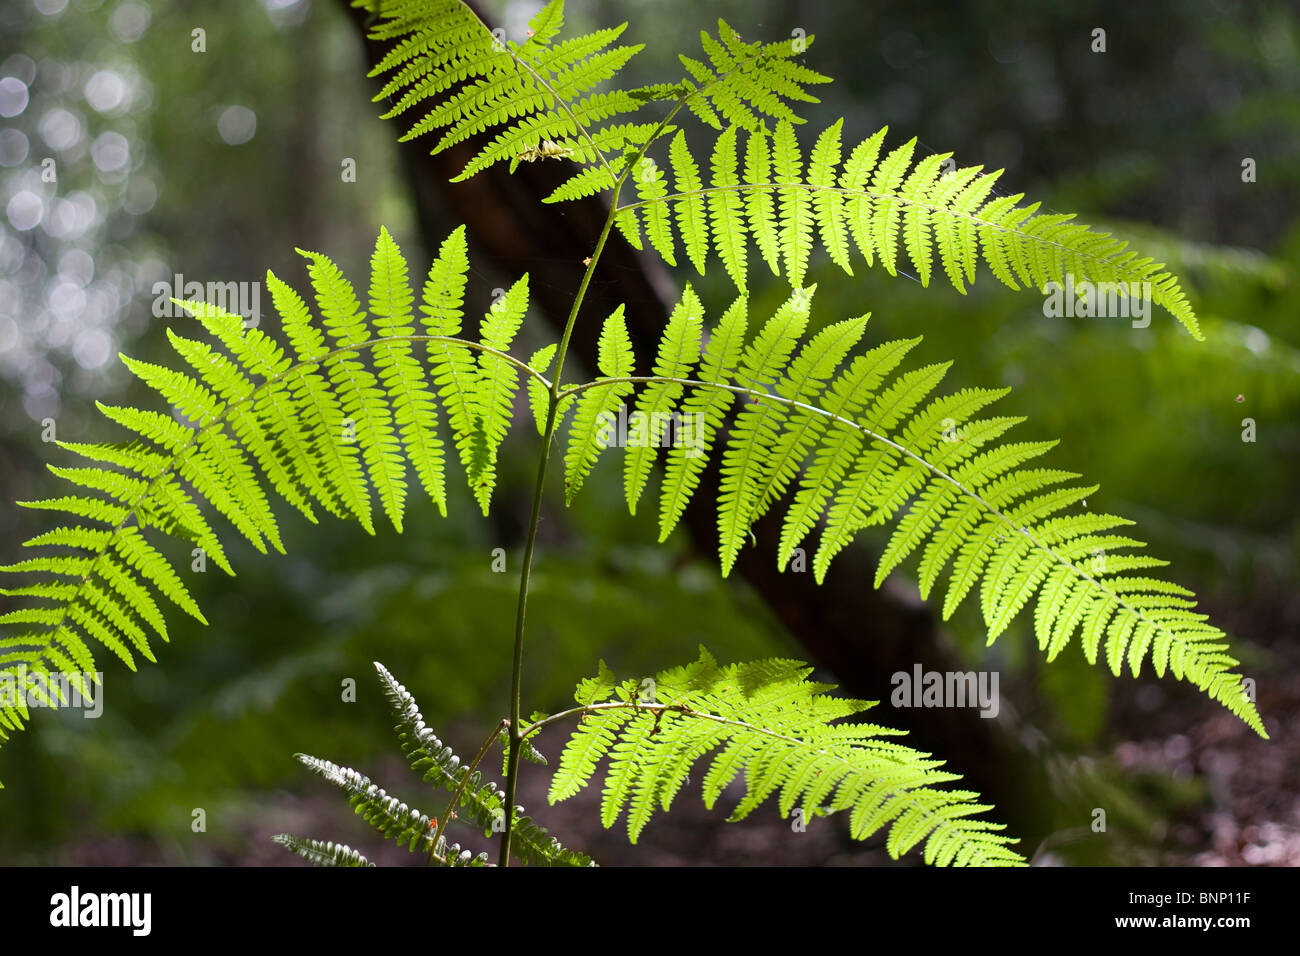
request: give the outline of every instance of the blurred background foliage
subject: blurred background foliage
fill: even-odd
[[[843,115],[848,143],[888,123],[892,145],[917,135],[922,148],[1005,171],[999,186],[1118,233],[1182,273],[1210,340],[1197,344],[1164,313],[1140,330],[1122,320],[1046,318],[1039,294],[1009,292],[986,274],[966,296],[864,268],[852,279],[824,261],[812,271],[820,322],[871,312],[870,340],[924,334],[915,362],[955,360],[947,385],[1015,385],[1001,412],[1029,416],[1019,438],[1063,438],[1053,460],[1103,486],[1092,507],[1137,518],[1142,536],[1235,636],[1277,744],[1255,745],[1202,698],[1168,682],[1115,680],[1072,649],[1045,667],[1024,619],[991,649],[970,606],[949,627],[973,666],[1001,668],[1004,715],[1050,767],[1061,805],[1058,833],[1038,850],[1057,862],[1300,862],[1300,801],[1290,735],[1299,713],[1297,467],[1300,462],[1300,227],[1300,18],[1294,4],[1219,0],[1081,6],[1055,0],[801,4],[760,0],[571,2],[567,18],[576,30],[629,20],[628,39],[648,45],[627,70],[632,83],[676,79],[676,51],[695,52],[697,31],[723,16],[747,39],[816,35],[807,62],[836,79],[806,113],[813,131]],[[427,261],[394,143],[398,127],[379,121],[357,34],[341,3],[327,0],[6,0],[0,10],[0,467],[5,502],[47,495],[58,450],[41,441],[42,421],[53,418],[60,440],[107,438],[93,401],[151,403],[115,359],[119,351],[159,361],[169,320],[153,316],[153,283],[171,279],[257,281],[267,266],[301,289],[306,275],[294,246],[323,250],[359,279],[381,222],[397,236],[417,274]],[[210,629],[178,622],[157,666],[106,674],[104,717],[44,713],[0,751],[0,863],[282,862],[265,840],[288,817],[312,836],[358,838],[341,801],[311,802],[321,790],[290,757],[302,750],[371,772],[398,767],[369,662],[380,659],[418,695],[428,721],[470,754],[506,707],[510,634],[536,436],[516,428],[491,520],[456,488],[449,520],[416,509],[403,536],[286,519],[287,558],[270,560],[232,543],[238,578],[193,575]],[[606,462],[572,510],[548,499],[531,611],[525,708],[559,708],[601,656],[623,674],[690,660],[701,642],[723,659],[802,653],[757,597],[672,542],[655,548],[652,516],[626,516],[617,471]],[[748,841],[707,836],[691,810],[652,825],[637,856],[585,815],[538,807],[546,773],[526,766],[528,809],[605,862],[876,862],[830,827],[817,839],[794,838],[772,809]],[[4,562],[39,528],[39,513],[0,506]],[[509,279],[474,264],[469,303],[480,311]],[[733,294],[720,268],[706,279],[688,273],[714,314]],[[513,38],[541,3],[488,4]],[[759,314],[784,298],[777,282],[754,299]],[[1089,831],[1091,807],[1108,808],[1108,834]],[[207,810],[207,833],[191,831],[193,809]],[[492,571],[494,548],[505,549],[506,574]],[[1096,27],[1106,29],[1106,52],[1091,51]],[[1242,182],[1244,159],[1256,161],[1256,182]],[[1255,420],[1255,442],[1242,441],[1244,418]],[[357,703],[342,700],[346,680],[356,681]]]

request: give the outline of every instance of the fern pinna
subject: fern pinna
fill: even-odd
[[[638,415],[678,415],[699,425],[667,451],[660,494],[661,539],[671,533],[724,431],[718,518],[722,572],[729,572],[755,521],[785,496],[790,496],[777,556],[783,567],[815,526],[822,525],[812,567],[820,579],[834,556],[865,526],[897,522],[876,581],[919,549],[919,579],[926,595],[951,563],[944,612],[948,616],[977,583],[991,639],[1033,598],[1039,643],[1053,658],[1077,631],[1090,661],[1102,645],[1114,673],[1126,658],[1135,674],[1145,658],[1202,688],[1262,732],[1262,726],[1225,653],[1222,632],[1207,623],[1184,588],[1134,571],[1163,563],[1131,551],[1142,544],[1116,532],[1124,518],[1068,510],[1096,489],[1069,484],[1072,472],[1023,465],[1045,454],[1053,442],[998,442],[1022,418],[977,416],[1007,390],[966,389],[933,399],[947,364],[896,372],[915,339],[886,343],[853,355],[868,325],[866,317],[844,320],[806,336],[815,288],[800,290],[763,322],[752,322],[744,295],[726,309],[704,342],[703,305],[689,286],[666,326],[652,375],[635,376],[627,332],[617,312],[602,327],[600,378],[559,389],[557,405],[571,410],[564,480],[572,497],[605,449],[599,422],[626,401]],[[355,518],[373,534],[375,502],[399,531],[408,495],[408,464],[431,500],[445,510],[447,449],[438,432],[439,406],[456,434],[469,487],[486,508],[496,478],[492,464],[512,420],[521,374],[547,389],[544,373],[506,352],[528,305],[524,278],[486,312],[478,341],[460,337],[466,262],[462,229],[446,239],[428,274],[418,328],[405,261],[385,230],[375,246],[367,316],[347,279],[321,254],[304,253],[323,320],[318,327],[301,297],[272,274],[267,277],[292,353],[233,315],[201,303],[183,303],[215,341],[168,336],[191,373],[127,359],[128,368],[162,395],[189,423],[158,412],[103,406],[104,414],[132,434],[126,442],[61,445],[96,464],[50,469],[82,491],[26,504],[82,518],[25,542],[42,554],[2,569],[39,578],[4,593],[43,602],[5,612],[0,622],[38,626],[4,639],[4,669],[39,692],[53,673],[95,674],[94,642],[105,646],[134,670],[136,654],[153,661],[150,636],[168,637],[157,594],[203,620],[177,569],[150,538],[171,537],[200,548],[229,574],[234,572],[201,505],[207,502],[260,551],[283,548],[268,486],[313,522],[318,509]],[[635,510],[659,451],[654,442],[625,447],[626,500]],[[21,694],[1,711],[6,731],[18,728],[28,715]]]
[[[864,840],[887,827],[886,851],[895,859],[921,843],[925,862],[940,865],[1014,866],[1024,863],[1002,825],[973,817],[991,809],[971,792],[938,788],[961,778],[941,769],[941,761],[887,739],[903,732],[871,724],[838,722],[876,704],[828,695],[833,687],[806,679],[812,669],[798,661],[774,659],[721,667],[703,647],[698,660],[647,679],[618,681],[601,661],[597,676],[580,681],[574,695],[579,707],[537,718],[521,731],[521,742],[534,762],[546,763],[532,742],[548,725],[577,720],[563,749],[548,796],[552,805],[587,788],[601,762],[608,762],[601,802],[601,823],[609,829],[626,810],[629,839],[635,843],[658,807],[667,812],[697,762],[717,750],[703,778],[703,801],[711,809],[731,782],[742,774],[747,791],[728,818],[741,821],[777,791],[781,814],[805,823],[828,813],[848,811],[852,836]],[[475,769],[502,729],[492,732],[473,761],[466,764],[426,726],[412,695],[377,661],[375,665],[397,721],[395,728],[411,768],[453,795],[446,808],[434,817],[391,796],[356,770],[300,753],[297,760],[345,793],[352,808],[383,836],[441,866],[490,866],[486,852],[476,854],[445,837],[449,822],[461,817],[488,838],[503,831],[504,793]],[[514,852],[524,861],[549,866],[592,866],[591,858],[568,849],[525,815],[516,817]],[[279,833],[273,840],[316,866],[359,867],[374,865],[351,846]]]
[[[818,102],[804,87],[830,81],[794,59],[814,41],[746,42],[722,19],[716,37],[700,32],[707,63],[681,55],[686,74],[677,83],[592,93],[642,47],[611,46],[627,25],[553,43],[562,28],[563,1],[553,0],[530,22],[530,36],[520,45],[496,37],[460,0],[353,1],[385,17],[373,38],[398,41],[371,73],[389,77],[375,100],[400,97],[383,116],[391,119],[431,99],[432,109],[409,127],[404,140],[445,129],[432,148],[436,154],[479,133],[490,136],[457,178],[468,178],[498,162],[551,156],[571,160],[579,169],[546,200],[552,203],[612,191],[616,226],[639,249],[643,227],[650,246],[672,265],[679,239],[687,258],[701,275],[711,247],[740,290],[746,289],[749,239],[775,275],[785,274],[793,290],[802,287],[817,239],[833,262],[852,275],[852,251],[895,276],[904,254],[927,286],[937,261],[959,293],[974,280],[978,258],[1009,288],[1040,288],[1071,273],[1078,282],[1150,284],[1152,298],[1199,338],[1204,337],[1176,277],[1120,240],[1073,222],[1073,215],[1038,213],[1039,204],[1020,205],[1023,194],[990,197],[1001,172],[983,173],[981,167],[957,168],[947,153],[914,161],[916,138],[885,153],[886,126],[843,155],[840,120],[821,132],[805,161],[793,129],[804,122],[789,103]],[[686,107],[718,134],[710,153],[708,186],[681,130],[670,123]],[[656,99],[673,102],[667,117],[656,122],[629,122]],[[673,181],[646,150],[669,135],[668,162]],[[631,177],[639,198],[619,203],[621,187]]]
[[[277,276],[266,275],[283,341],[203,302],[181,302],[209,337],[168,332],[178,368],[124,360],[173,412],[100,406],[128,435],[120,442],[60,443],[90,465],[50,467],[75,489],[24,505],[68,514],[67,522],[26,542],[37,554],[1,569],[21,579],[2,593],[23,601],[0,614],[0,676],[19,691],[0,700],[0,737],[25,725],[29,703],[65,703],[61,673],[81,693],[96,679],[95,647],[106,648],[133,669],[168,632],[159,597],[204,620],[177,567],[197,555],[234,574],[205,504],[261,551],[284,551],[272,492],[314,523],[326,512],[376,531],[378,513],[398,530],[417,490],[446,514],[454,460],[484,514],[491,506],[500,451],[520,406],[530,407],[542,445],[520,583],[503,808],[513,808],[519,757],[530,753],[520,709],[525,603],[551,446],[562,440],[566,498],[574,497],[609,446],[609,420],[674,423],[662,460],[656,440],[624,442],[623,483],[629,509],[636,511],[658,469],[660,539],[671,534],[713,457],[719,465],[718,530],[722,573],[729,573],[759,518],[777,508],[783,517],[774,555],[785,568],[815,533],[817,579],[864,528],[891,529],[875,583],[913,557],[924,596],[945,582],[944,617],[976,592],[991,642],[1028,606],[1040,647],[1051,660],[1077,635],[1086,658],[1137,673],[1144,662],[1194,684],[1264,734],[1221,631],[1208,622],[1187,590],[1148,572],[1164,563],[1142,553],[1123,518],[1088,512],[1078,475],[1039,463],[1053,442],[1005,439],[1023,419],[985,413],[1006,389],[938,390],[948,365],[904,366],[916,339],[863,345],[868,316],[843,319],[811,333],[815,285],[806,283],[816,236],[830,260],[851,271],[853,251],[895,273],[905,257],[925,283],[938,265],[961,292],[981,259],[1011,288],[1066,279],[1151,283],[1155,299],[1197,336],[1197,322],[1174,277],[1107,236],[991,192],[995,176],[970,168],[942,172],[945,156],[912,161],[914,142],[885,153],[882,130],[842,157],[839,123],[821,133],[805,159],[794,132],[808,88],[827,79],[797,61],[794,46],[744,41],[724,22],[676,82],[625,90],[610,85],[636,48],[615,45],[622,27],[563,40],[560,0],[541,10],[523,44],[498,38],[458,0],[401,0],[380,5],[375,37],[394,44],[379,68],[394,113],[427,108],[409,135],[443,131],[435,150],[473,139],[479,144],[462,177],[499,162],[564,161],[576,167],[551,200],[606,194],[609,211],[560,339],[524,359],[511,352],[529,307],[525,274],[479,319],[476,339],[464,331],[467,254],[463,227],[445,238],[417,296],[404,258],[386,229],[377,238],[365,303],[330,258],[304,251],[316,310]],[[701,272],[714,251],[739,293],[710,320],[698,294],[687,285],[662,332],[651,368],[639,374],[620,308],[601,325],[596,378],[565,384],[565,358],[587,286],[613,228],[675,262],[677,242]],[[872,783],[895,779],[879,757],[903,752],[876,742],[835,796],[783,776],[794,758],[767,735],[754,751],[734,737],[726,753],[745,766],[752,796],[790,785],[789,796],[850,810],[858,834],[893,821],[894,849],[924,838],[935,862],[994,862],[1015,856],[982,825],[956,824],[976,804],[953,792],[909,805]],[[798,739],[865,741],[833,721],[861,709],[857,702],[829,704],[784,665],[774,685],[806,704]],[[709,685],[717,698],[626,717],[614,762],[659,750],[648,727],[743,705]],[[754,316],[747,293],[750,240],[792,293],[771,315]],[[686,109],[715,132],[706,178],[674,120]],[[639,831],[653,798],[670,799],[671,781],[624,775]],[[379,816],[388,796],[324,763],[315,766]],[[529,824],[505,811],[501,861],[529,852]],[[896,782],[930,793],[934,767],[911,755]],[[668,683],[733,679],[703,658],[692,672],[670,672]],[[704,737],[676,737],[678,770],[706,752]],[[336,846],[293,843],[316,860],[354,860]],[[648,154],[668,139],[666,165]],[[630,178],[638,198],[621,199]]]
[[[447,840],[446,829],[453,818],[466,821],[487,836],[504,831],[505,792],[482,776],[476,765],[498,734],[494,732],[476,758],[467,764],[427,726],[412,694],[378,661],[374,665],[396,723],[394,727],[410,769],[452,796],[447,806],[437,817],[411,807],[386,792],[357,771],[314,756],[298,753],[297,760],[345,793],[352,808],[382,836],[425,855],[427,862],[449,867],[490,865],[486,852],[475,853]],[[515,815],[513,848],[518,858],[532,864],[554,866],[590,866],[594,863],[584,854],[568,849],[527,816]],[[272,839],[315,865],[333,867],[356,867],[373,865],[353,848],[281,833]]]
[[[654,679],[617,682],[601,661],[599,675],[580,684],[575,695],[581,720],[565,747],[549,793],[552,803],[568,798],[587,785],[601,760],[608,760],[601,806],[602,823],[609,828],[626,809],[629,838],[635,842],[657,808],[667,811],[697,761],[717,750],[703,778],[703,800],[711,808],[731,781],[743,774],[746,792],[728,819],[741,820],[776,793],[781,814],[809,822],[815,815],[848,810],[851,835],[863,840],[888,825],[887,852],[895,859],[924,841],[924,862],[940,865],[1015,865],[1024,862],[1001,825],[970,817],[988,810],[973,792],[937,789],[934,785],[961,779],[924,754],[886,739],[901,732],[871,724],[835,723],[872,707],[875,703],[829,696],[831,686],[807,680],[811,668],[798,661],[775,659],[720,666],[703,647],[696,662],[659,673]],[[538,728],[571,712],[537,722]]]

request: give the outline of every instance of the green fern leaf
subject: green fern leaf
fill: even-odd
[[[697,662],[655,675],[656,701],[643,700],[637,680],[625,681],[609,702],[590,702],[565,748],[549,794],[553,803],[575,794],[589,783],[601,759],[608,757],[602,800],[602,822],[608,829],[627,811],[629,838],[634,844],[658,808],[667,811],[695,764],[712,755],[704,780],[704,800],[712,808],[728,782],[743,773],[747,791],[728,819],[742,819],[775,794],[783,816],[797,811],[805,821],[816,813],[848,811],[852,836],[862,840],[889,826],[888,852],[896,858],[923,841],[925,861],[942,865],[1016,865],[1024,862],[996,823],[965,819],[988,810],[972,793],[939,787],[958,778],[924,754],[885,740],[900,732],[869,724],[844,724],[837,721],[869,709],[874,703],[828,696],[831,686],[807,680],[811,668],[796,661],[774,659],[720,667],[703,648]]]
[[[483,350],[478,356],[479,370],[474,406],[476,421],[470,437],[482,439],[482,455],[472,459],[467,469],[470,483],[484,515],[488,514],[491,496],[496,480],[496,465],[499,449],[512,419],[514,398],[519,382],[517,368],[504,358]],[[495,300],[481,323],[481,342],[497,352],[506,352],[520,327],[528,306],[528,275],[524,274],[503,296]]]
[[[604,448],[613,438],[609,435],[610,419],[620,408],[622,399],[633,390],[632,383],[617,381],[590,389],[580,397],[570,430],[569,442],[565,457],[565,487],[566,501],[571,501]],[[623,317],[623,306],[619,308],[605,320],[598,344],[598,368],[604,376],[615,380],[633,375],[633,353]]]
[[[869,266],[877,262],[891,275],[899,274],[901,247],[923,286],[930,282],[936,253],[943,270],[959,293],[974,280],[977,260],[982,258],[996,277],[1011,289],[1032,288],[1062,296],[1064,283],[1094,283],[1101,294],[1115,293],[1116,309],[1127,316],[1128,301],[1135,293],[1164,307],[1198,339],[1204,338],[1177,278],[1153,261],[1128,250],[1127,243],[1073,222],[1073,216],[1040,213],[1038,204],[1020,205],[1021,194],[986,200],[1001,172],[984,173],[979,166],[948,170],[950,154],[935,154],[914,162],[915,138],[880,158],[886,127],[857,145],[843,162],[840,144],[841,120],[819,134],[805,169],[790,117],[781,117],[770,135],[758,121],[736,112],[731,124],[714,143],[714,180],[708,191],[707,212],[715,250],[738,288],[744,290],[745,237],[736,220],[736,205],[743,200],[748,229],[765,261],[796,290],[804,285],[813,248],[818,239],[833,263],[852,275],[849,238]],[[641,215],[664,222],[662,207],[681,205],[700,194],[701,188],[689,179],[665,194],[642,192],[637,200],[619,204],[617,215],[630,225]],[[733,177],[735,128],[748,130],[743,183]],[[694,216],[684,225],[679,214],[678,230],[698,236],[701,230]],[[670,248],[673,235],[656,237],[655,248]],[[700,66],[698,76],[711,75]]]
[[[435,155],[483,132],[495,134],[466,164],[457,180],[468,178],[499,162],[533,161],[550,156],[605,170],[567,190],[557,199],[587,194],[592,182],[611,185],[616,161],[627,142],[643,145],[655,126],[622,121],[646,102],[624,90],[593,91],[613,78],[642,47],[615,44],[627,24],[559,41],[564,16],[562,0],[552,0],[530,22],[530,37],[521,44],[495,37],[468,5],[452,0],[433,0],[429,3],[385,4],[377,11],[383,19],[371,31],[372,40],[396,42],[370,73],[390,78],[374,99],[379,101],[401,94],[384,118],[391,118],[432,100],[432,109],[409,127],[403,141],[439,130],[442,135],[433,148]]]
[[[1263,723],[1233,668],[1224,635],[1196,611],[1193,595],[1175,584],[1133,572],[1165,564],[1144,554],[1107,553],[1101,570],[1087,570],[1087,556],[1097,549],[1140,549],[1141,542],[1107,532],[1130,522],[1118,517],[1074,510],[1097,488],[1070,484],[1078,475],[1058,469],[1023,467],[1052,448],[1053,442],[1001,442],[1001,437],[1023,419],[1005,416],[977,417],[1008,390],[966,389],[934,397],[950,362],[896,373],[900,361],[919,340],[888,343],[853,357],[866,319],[831,324],[800,347],[809,319],[810,286],[787,301],[744,348],[745,298],[733,305],[709,338],[699,371],[689,379],[690,355],[679,352],[681,329],[674,321],[659,349],[680,359],[646,379],[637,408],[674,404],[691,417],[695,442],[669,451],[661,498],[660,539],[670,533],[696,489],[717,436],[726,427],[718,500],[719,555],[723,574],[728,574],[756,521],[794,488],[778,546],[778,565],[785,568],[804,539],[821,522],[823,526],[812,570],[821,583],[835,557],[867,526],[895,526],[876,575],[876,587],[911,555],[920,552],[918,582],[924,599],[949,570],[942,612],[948,619],[968,594],[976,590],[990,643],[1008,629],[1025,608],[1033,608],[1033,628],[1049,661],[1078,634],[1090,662],[1104,646],[1109,668],[1117,674],[1126,655],[1133,670],[1149,655],[1156,672],[1188,680],[1264,735]],[[638,451],[625,480],[630,508],[634,508],[652,456]],[[618,757],[632,765],[640,761],[644,739],[628,737]],[[616,387],[609,376],[562,392],[567,397]],[[633,794],[618,788],[607,794],[606,810]],[[733,421],[725,420],[737,393],[747,398]],[[636,805],[643,814],[653,795],[641,794]],[[698,311],[692,294],[681,308]]]
[[[318,867],[374,867],[373,863],[357,851],[344,844],[336,844],[330,841],[321,841],[297,837],[289,834],[277,834],[270,839]]]
[[[666,440],[669,427],[685,387],[669,380],[650,384],[643,390],[629,419],[629,432],[640,429],[639,441],[629,439],[625,469],[624,488],[630,512],[634,514],[662,442]],[[654,374],[666,378],[677,378],[687,376],[700,359],[703,309],[698,297],[688,284],[669,318],[653,368]],[[685,423],[679,418],[678,441],[685,439]]]
[[[379,335],[394,340],[374,347],[373,352],[380,379],[393,404],[393,421],[400,433],[406,455],[423,487],[442,515],[446,515],[444,450],[439,434],[435,397],[428,389],[422,367],[413,355],[412,344],[408,340],[413,334],[413,293],[408,282],[406,261],[386,228],[381,228],[372,257],[369,305]]]

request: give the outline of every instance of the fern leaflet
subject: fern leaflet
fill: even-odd
[[[711,753],[713,758],[703,776],[703,801],[711,809],[729,783],[742,774],[747,791],[728,819],[741,820],[775,794],[783,817],[797,811],[805,822],[815,815],[847,811],[853,838],[864,839],[888,826],[887,852],[895,859],[923,842],[925,862],[940,865],[1023,865],[1002,825],[972,817],[988,810],[973,792],[938,788],[960,778],[940,769],[942,762],[886,739],[901,732],[876,725],[837,722],[871,708],[875,703],[828,696],[831,686],[807,680],[811,668],[797,661],[773,659],[720,667],[703,647],[697,662],[657,674],[652,682],[632,680],[615,683],[602,664],[599,679],[581,684],[576,695],[581,719],[565,747],[551,787],[551,802],[567,798],[587,786],[601,760],[608,758],[602,797],[602,822],[608,829],[626,811],[629,837],[634,844],[657,809],[667,811],[694,766]]]
[[[1077,474],[1029,465],[1053,446],[1050,442],[1001,442],[1002,435],[1024,419],[980,414],[1009,390],[969,389],[934,397],[950,363],[926,366],[897,374],[895,369],[919,339],[887,343],[854,356],[866,317],[832,324],[801,345],[816,287],[797,291],[745,344],[747,300],[739,297],[711,335],[695,374],[683,357],[701,354],[701,325],[670,324],[659,349],[678,357],[671,375],[603,377],[561,390],[561,397],[591,404],[614,388],[641,389],[637,408],[653,406],[661,415],[686,421],[668,455],[661,491],[661,540],[670,533],[694,493],[719,433],[728,431],[720,457],[719,550],[723,575],[731,571],[756,521],[788,495],[776,558],[783,569],[818,525],[822,528],[812,567],[820,583],[833,560],[865,527],[895,525],[877,570],[876,585],[911,555],[920,553],[920,593],[927,598],[945,569],[950,571],[942,609],[945,620],[975,590],[991,643],[1032,602],[1039,646],[1052,660],[1078,631],[1087,660],[1095,664],[1104,645],[1108,668],[1118,677],[1124,660],[1136,678],[1143,660],[1197,686],[1266,737],[1263,725],[1234,665],[1224,634],[1197,611],[1190,591],[1138,571],[1166,563],[1131,551],[1144,543],[1112,532],[1132,522],[1120,517],[1077,509],[1097,488],[1070,483]],[[634,511],[657,449],[628,432],[626,497]],[[679,309],[698,312],[693,292],[686,294]],[[745,400],[728,425],[737,396]]]

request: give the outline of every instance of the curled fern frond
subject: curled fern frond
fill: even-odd
[[[1010,390],[969,388],[934,396],[951,363],[896,371],[919,338],[858,349],[868,317],[844,320],[806,337],[814,286],[796,291],[761,327],[749,332],[747,299],[739,297],[702,344],[702,323],[671,322],[661,342],[656,376],[603,376],[560,393],[581,403],[619,388],[640,393],[626,427],[627,504],[634,511],[661,442],[647,439],[646,409],[677,420],[679,428],[667,451],[661,496],[661,541],[674,529],[720,439],[719,548],[722,572],[729,574],[759,519],[788,497],[776,552],[779,567],[787,568],[810,534],[821,527],[811,569],[821,583],[832,561],[864,528],[894,526],[877,570],[875,586],[910,556],[920,554],[918,576],[922,597],[928,597],[947,570],[948,584],[941,611],[947,620],[967,596],[976,592],[991,643],[1030,604],[1040,648],[1053,660],[1076,635],[1090,664],[1102,656],[1117,677],[1126,663],[1136,678],[1147,659],[1156,672],[1191,682],[1267,737],[1221,630],[1207,622],[1190,591],[1147,572],[1167,563],[1135,551],[1145,544],[1117,531],[1133,522],[1080,507],[1097,487],[1075,484],[1076,474],[1035,464],[1055,442],[1001,440],[1023,418],[982,414]],[[698,302],[688,289],[679,310],[698,317]],[[590,428],[585,418],[571,426],[577,439]]]
[[[602,664],[598,679],[578,686],[581,719],[565,747],[549,793],[552,803],[570,797],[588,785],[602,760],[608,759],[602,794],[601,819],[607,829],[626,811],[629,838],[634,844],[658,808],[667,812],[695,765],[713,755],[703,778],[703,803],[711,809],[731,782],[743,774],[745,794],[728,818],[742,820],[775,794],[782,817],[797,811],[804,822],[824,813],[847,812],[853,838],[865,839],[888,826],[886,850],[895,859],[923,842],[925,862],[938,865],[1023,865],[1024,859],[1009,846],[1018,841],[1000,832],[1004,825],[972,818],[991,809],[972,792],[939,788],[961,778],[940,769],[942,762],[886,739],[902,732],[875,725],[837,722],[871,708],[875,703],[829,696],[831,686],[807,680],[812,668],[798,661],[775,659],[720,666],[703,647],[697,662],[656,674],[651,685],[636,679],[615,683]]]
[[[278,834],[271,837],[272,841],[282,846],[318,867],[372,867],[375,865],[359,852],[344,844],[297,837],[289,834]]]

